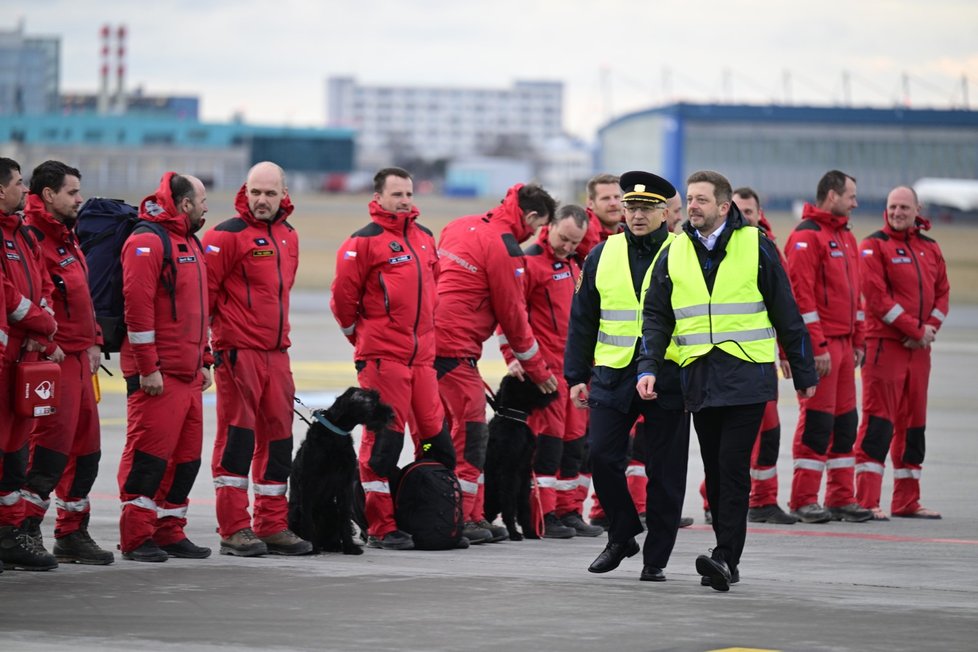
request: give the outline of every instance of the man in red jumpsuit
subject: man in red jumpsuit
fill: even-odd
[[[252,167],[234,202],[237,214],[204,234],[203,242],[207,271],[209,308],[217,399],[217,429],[212,460],[221,555],[254,556],[265,554],[298,555],[311,553],[312,545],[288,530],[287,484],[292,462],[292,424],[294,389],[289,356],[289,298],[298,264],[298,236],[287,220],[293,210],[282,169],[272,162],[261,162]],[[254,519],[249,514],[249,469],[255,494]]]
[[[122,554],[125,559],[144,562],[165,562],[169,555],[186,558],[205,558],[211,549],[194,545],[184,534],[190,492],[200,467],[203,432],[202,394],[211,384],[208,326],[207,274],[202,250],[194,234],[202,226],[207,209],[205,189],[200,179],[167,171],[155,193],[142,200],[139,218],[162,226],[171,244],[171,258],[165,259],[160,235],[137,227],[123,247],[122,260],[127,335],[121,347],[120,366],[128,386],[127,435],[118,475],[122,511],[120,525]]]
[[[88,533],[90,514],[89,494],[96,478],[101,454],[99,418],[93,383],[101,361],[101,336],[89,290],[86,262],[73,230],[82,200],[79,171],[59,161],[47,161],[34,168],[24,217],[39,244],[46,273],[53,283],[52,304],[60,328],[54,340],[65,354],[61,369],[59,406],[55,414],[34,420],[30,449],[30,461],[25,484],[21,491],[25,501],[25,528],[40,540],[40,525],[50,504],[50,493],[55,491],[57,512],[54,551],[58,561],[98,565],[112,564],[114,553],[100,548]]]
[[[434,322],[438,257],[432,232],[417,222],[419,212],[413,203],[413,181],[408,171],[393,167],[380,170],[374,177],[374,194],[369,206],[371,222],[348,238],[338,249],[330,306],[341,329],[355,348],[354,356],[360,387],[379,391],[382,401],[393,407],[395,417],[390,427],[377,432],[364,430],[358,457],[368,525],[368,547],[393,550],[414,548],[411,535],[396,528],[390,483],[402,450],[406,424],[410,428],[416,454],[421,452],[454,468],[454,454],[445,421],[435,370],[435,331]]]
[[[488,439],[485,388],[477,367],[484,341],[491,336],[499,324],[516,358],[532,381],[545,393],[557,391],[557,381],[528,323],[523,287],[525,260],[520,244],[551,219],[556,210],[555,201],[539,186],[517,184],[510,188],[500,205],[485,214],[456,218],[443,229],[438,247],[440,273],[435,317],[436,331],[436,367],[441,396],[451,423],[451,434],[458,462],[456,471],[463,491],[464,535],[472,543],[500,541],[509,535],[504,527],[489,524],[484,515],[484,483],[483,470]]]
[[[43,354],[60,363],[64,355],[52,340],[58,327],[48,307],[51,286],[49,277],[45,274],[38,245],[31,232],[23,226],[17,212],[23,208],[26,189],[19,164],[8,158],[0,158],[0,232],[3,244],[0,266],[3,270],[4,305],[8,326],[3,359],[0,363],[0,451],[3,455],[0,471],[0,568],[28,570],[49,570],[58,566],[56,558],[44,549],[42,543],[24,528],[25,504],[20,491],[25,480],[28,456],[28,443],[32,420],[15,415],[12,402],[15,367],[18,360],[37,360],[36,350],[43,349]]]
[[[558,378],[558,398],[542,410],[531,413],[527,421],[532,432],[537,436],[533,464],[544,523],[543,538],[569,538],[576,535],[599,536],[604,529],[583,522],[581,508],[575,500],[580,478],[580,467],[584,456],[587,413],[570,403],[566,382],[563,378],[563,357],[574,290],[581,269],[573,256],[578,245],[587,232],[588,216],[584,208],[571,204],[559,207],[552,222],[541,230],[534,243],[525,248],[526,262],[524,281],[526,304],[530,326],[543,352],[548,366]],[[501,348],[509,367],[509,373],[523,379],[523,367],[513,354],[504,336],[500,335]]]
[[[922,507],[919,501],[921,466],[924,459],[927,394],[931,360],[931,344],[948,313],[949,287],[943,255],[937,243],[921,232],[930,229],[929,221],[920,216],[916,193],[909,187],[897,187],[888,194],[883,229],[867,237],[860,246],[861,258],[862,290],[866,305],[867,357],[863,367],[863,417],[856,445],[856,494],[860,505],[871,510],[876,520],[888,520],[880,505],[881,487],[886,455],[889,449],[894,468],[894,484],[891,511],[897,517],[936,519],[941,517],[938,512]]]
[[[849,214],[857,205],[855,179],[837,169],[824,174],[817,186],[816,205],[805,204],[801,223],[790,233],[785,250],[792,290],[814,347],[816,370],[820,377],[817,393],[811,398],[799,397],[800,413],[793,444],[794,472],[789,506],[800,520],[807,523],[822,523],[832,520],[860,522],[870,519],[872,514],[856,502],[854,481],[855,459],[853,451],[858,423],[856,404],[855,371],[865,357],[864,328],[861,306],[857,242],[850,231]],[[819,505],[818,497],[823,471],[826,476],[825,508]]]

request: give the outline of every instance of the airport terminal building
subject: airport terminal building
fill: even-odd
[[[884,203],[887,192],[897,184],[910,184],[922,177],[978,179],[978,111],[925,109],[776,106],[678,103],[628,114],[611,121],[598,131],[598,169],[619,172],[637,168],[658,171],[680,187],[691,172],[711,168],[725,174],[734,186],[749,185],[757,189],[766,207],[786,209],[799,200],[813,201],[818,178],[828,169],[841,169],[857,178],[860,203],[867,209]]]

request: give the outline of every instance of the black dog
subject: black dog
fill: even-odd
[[[359,423],[374,432],[386,428],[393,416],[392,408],[381,402],[377,391],[349,387],[328,409],[312,412],[315,419],[310,426],[304,441],[298,450],[291,469],[288,520],[290,529],[299,536],[311,542],[315,552],[324,551],[362,554],[362,548],[353,541],[352,523],[357,520],[362,532],[366,532],[366,524],[362,514],[356,514],[355,497],[359,482],[356,455],[350,433]]]
[[[545,407],[557,398],[557,393],[543,394],[529,378],[522,381],[513,376],[504,376],[494,400],[489,400],[496,414],[488,424],[489,434],[484,472],[485,476],[485,515],[491,523],[500,512],[511,540],[518,541],[524,538],[539,538],[531,518],[530,505],[531,474],[535,440],[534,434],[527,425],[527,418],[531,412]],[[522,528],[522,535],[516,526],[517,520]]]

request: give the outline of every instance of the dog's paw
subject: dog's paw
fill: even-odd
[[[356,545],[352,545],[343,548],[343,554],[348,555],[361,555],[365,552],[362,547]]]
[[[509,539],[512,541],[522,541],[524,538],[522,534],[518,531],[514,531],[509,533]]]

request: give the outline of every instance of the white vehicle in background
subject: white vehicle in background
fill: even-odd
[[[912,185],[923,207],[922,212],[927,216],[936,221],[949,221],[963,219],[973,220],[978,218],[978,179],[925,178],[921,178]]]

